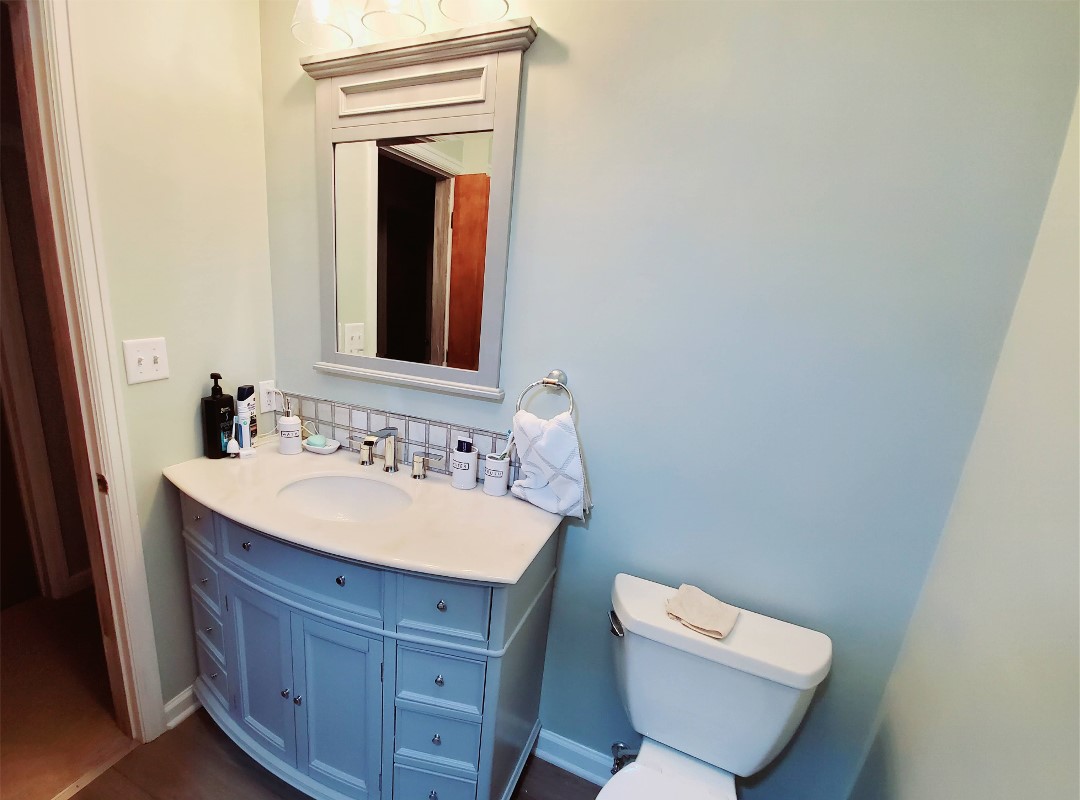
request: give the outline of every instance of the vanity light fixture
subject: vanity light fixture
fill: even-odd
[[[324,50],[336,50],[350,47],[353,42],[347,19],[347,11],[344,0],[299,0],[292,20],[291,29],[295,38],[302,43]]]
[[[427,27],[419,0],[368,0],[362,18],[364,27],[376,34],[389,38],[400,38],[417,36],[423,33]]]
[[[443,16],[453,21],[468,24],[476,24],[495,21],[505,17],[509,7],[507,0],[439,0],[438,7]]]

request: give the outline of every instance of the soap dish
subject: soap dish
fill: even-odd
[[[335,452],[340,446],[340,442],[328,439],[326,445],[319,447],[310,445],[306,442],[303,442],[303,448],[310,452],[326,455]]]

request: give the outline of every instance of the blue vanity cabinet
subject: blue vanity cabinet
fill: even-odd
[[[274,774],[318,800],[508,800],[539,732],[539,699],[558,543],[553,535],[514,585],[490,584],[380,567],[323,553],[261,534],[183,497],[184,528],[199,674],[193,690],[212,718],[246,752]]]
[[[234,667],[230,670],[233,680],[231,688],[235,717],[245,732],[272,756],[291,766],[296,767],[296,746],[292,662],[292,613],[290,607],[230,580],[226,584],[227,599],[236,646]]]
[[[297,741],[298,767],[312,779],[349,797],[360,798],[378,798],[382,749],[382,678],[383,646],[382,641],[296,614],[294,618],[294,701],[303,712],[297,716]]]
[[[233,687],[233,717],[245,733],[275,759],[348,798],[378,798],[381,753],[382,641],[319,621],[234,580],[226,580],[227,601],[236,644]]]

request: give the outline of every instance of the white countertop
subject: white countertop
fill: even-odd
[[[395,473],[383,473],[380,460],[368,467],[360,467],[357,453],[342,451],[327,456],[306,452],[289,456],[281,455],[272,444],[260,446],[256,458],[247,459],[195,459],[165,468],[162,473],[179,489],[213,511],[250,528],[300,546],[357,561],[414,572],[498,584],[515,584],[563,520],[509,494],[500,498],[486,495],[480,486],[469,491],[452,488],[449,477],[430,472],[426,480],[414,480],[407,465]],[[351,522],[315,519],[282,506],[276,499],[278,491],[294,481],[325,475],[352,475],[389,484],[409,494],[413,502],[406,508],[370,522]]]

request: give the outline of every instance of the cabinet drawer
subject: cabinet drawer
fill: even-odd
[[[476,793],[476,785],[473,781],[441,775],[428,771],[402,765],[395,765],[393,796],[394,800],[474,800]]]
[[[225,649],[223,628],[220,621],[198,596],[193,596],[193,620],[197,635],[210,649],[212,654],[223,662]]]
[[[221,611],[220,586],[218,572],[206,559],[189,547],[187,553],[188,572],[191,589],[201,599],[218,615]]]
[[[395,755],[423,759],[442,766],[477,771],[478,765],[481,727],[479,723],[443,717],[399,707],[396,711]]]
[[[382,573],[378,570],[309,551],[269,538],[227,520],[223,520],[225,561],[246,573],[312,600],[351,612],[377,623],[381,620]]]
[[[480,715],[483,709],[486,662],[398,645],[397,699],[428,703],[440,707]]]
[[[211,552],[217,553],[212,513],[209,509],[181,492],[180,498],[183,527],[188,533],[192,535]]]
[[[408,575],[401,578],[399,592],[398,630],[450,641],[462,641],[477,645],[487,642],[490,612],[490,587],[457,583]]]
[[[428,771],[402,765],[395,765],[393,799],[398,800],[474,800],[476,793],[476,785],[473,781],[441,775]]]
[[[230,705],[227,700],[228,688],[228,675],[220,661],[213,656],[203,643],[197,641],[196,645],[199,675],[222,703],[227,707]]]

